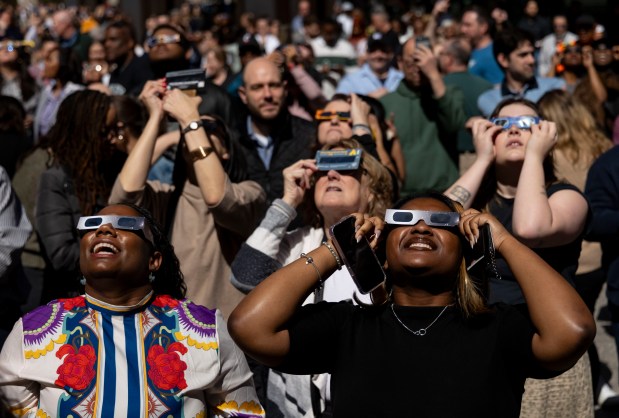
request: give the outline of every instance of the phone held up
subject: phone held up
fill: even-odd
[[[381,265],[365,236],[364,235],[358,243],[355,237],[355,216],[348,216],[341,220],[330,228],[330,234],[333,242],[342,260],[349,272],[353,280],[362,294],[367,294],[378,287],[384,282],[386,277]]]
[[[491,278],[500,279],[495,262],[495,250],[489,224],[480,225],[479,232],[479,237],[477,242],[472,249],[468,250],[465,254],[467,269],[468,274],[485,296],[488,297],[489,287],[489,281]]]
[[[420,35],[415,38],[416,44],[417,45],[422,45],[427,48],[431,50],[432,50],[432,48],[430,40],[427,36],[421,35]]]

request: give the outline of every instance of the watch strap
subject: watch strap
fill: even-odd
[[[194,120],[196,121],[192,121],[184,128],[181,131],[183,135],[188,133],[189,132],[196,130],[203,126],[203,121],[201,120]]]

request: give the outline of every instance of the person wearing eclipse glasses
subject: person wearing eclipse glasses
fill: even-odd
[[[512,236],[494,216],[471,209],[464,211],[461,205],[437,192],[416,196],[388,211],[385,220],[356,213],[356,238],[367,237],[372,247],[384,246],[386,257],[384,264],[389,292],[386,302],[369,306],[357,306],[344,302],[301,306],[306,297],[324,282],[341,280],[334,274],[342,263],[342,255],[323,244],[274,273],[255,288],[234,310],[228,323],[231,336],[248,355],[277,370],[297,374],[332,373],[330,397],[334,416],[500,417],[518,417],[525,377],[557,374],[571,367],[580,357],[595,336],[595,326],[592,316],[573,288],[535,253]],[[480,226],[488,224],[496,251],[507,261],[529,304],[529,317],[506,303],[489,306],[467,272],[464,255],[480,237]]]
[[[507,230],[541,257],[569,283],[573,284],[589,209],[586,199],[576,186],[557,180],[553,170],[552,150],[557,141],[557,131],[554,122],[540,119],[536,105],[527,100],[510,98],[500,103],[489,120],[481,119],[473,124],[473,136],[477,157],[471,167],[444,193],[468,207],[486,211],[497,217]],[[587,359],[583,358],[572,370],[557,378],[546,380],[529,380],[523,403],[523,415],[552,411],[558,416],[582,417],[593,416],[591,380]],[[499,302],[524,306],[527,301],[511,267],[503,257],[497,255],[496,264],[500,278],[490,278],[489,303]],[[558,395],[548,396],[554,390]]]
[[[274,200],[261,223],[243,245],[232,264],[232,284],[245,293],[249,292],[276,270],[296,260],[300,253],[310,251],[325,242],[328,228],[348,213],[361,211],[380,217],[391,203],[392,183],[388,170],[370,154],[360,149],[360,144],[353,139],[345,139],[327,148],[326,154],[318,153],[316,159],[301,159],[283,170],[284,193],[281,198]],[[303,416],[308,413],[322,414],[326,408],[328,377],[293,376],[258,368],[253,368],[257,388],[266,387],[269,401],[266,408],[269,415],[276,414],[276,408],[284,416]],[[353,280],[346,270],[337,271],[337,280],[326,282],[324,288],[308,297],[305,303],[310,304],[324,300],[333,302],[352,299],[369,302],[369,296],[358,295]],[[305,226],[287,232],[288,227],[297,215],[297,210],[305,216]],[[317,397],[323,401],[320,407],[312,403],[312,392],[324,395]],[[346,164],[341,160],[350,160]]]
[[[250,372],[243,354],[231,339],[219,310],[205,308],[185,298],[185,285],[173,247],[150,213],[140,207],[123,204],[107,206],[95,215],[80,217],[76,228],[80,238],[80,268],[85,286],[85,294],[73,298],[55,300],[22,317],[15,325],[0,354],[0,390],[15,416],[44,416],[49,417],[90,416],[113,417],[167,416],[264,417],[264,411],[257,399]]]

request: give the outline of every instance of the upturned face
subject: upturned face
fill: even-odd
[[[437,276],[456,279],[462,257],[462,246],[457,227],[448,228],[427,226],[425,221],[421,220],[414,225],[399,226],[391,229],[387,237],[386,249],[388,268],[395,281],[401,284],[409,277],[415,277],[419,278]],[[446,204],[436,199],[423,197],[411,200],[400,208],[404,210],[417,210],[446,212],[453,211]]]
[[[496,156],[496,164],[500,165],[511,162],[517,162],[524,161],[526,146],[531,136],[531,129],[523,129],[513,125],[507,129],[501,130],[496,136],[494,145]],[[508,117],[531,116],[539,116],[535,111],[527,106],[515,103],[504,107],[496,117],[508,116]]]
[[[154,251],[151,244],[147,241],[146,236],[142,231],[132,231],[114,228],[111,223],[100,225],[97,229],[88,231],[83,235],[80,241],[80,269],[90,286],[96,286],[97,280],[102,279],[125,279],[138,283],[142,282],[147,283],[149,272],[158,270],[160,253]],[[136,216],[143,216],[131,207],[121,205],[112,205],[101,210],[97,215]]]
[[[343,139],[352,137],[352,119],[345,121],[340,120],[336,112],[350,112],[351,108],[350,104],[341,100],[329,102],[323,110],[334,113],[330,120],[318,121],[318,140],[321,145],[332,145],[336,144]]]

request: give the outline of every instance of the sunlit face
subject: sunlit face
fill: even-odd
[[[158,43],[151,48],[149,52],[149,58],[153,61],[159,61],[177,59],[183,57],[185,51],[183,49],[180,43],[180,37],[179,42],[169,43]],[[171,36],[178,35],[177,31],[167,28],[162,28],[153,34],[154,38],[167,35]]]
[[[392,228],[387,237],[386,247],[388,267],[390,272],[396,283],[407,277],[442,276],[455,279],[460,265],[462,248],[458,230],[455,228],[429,227],[423,220],[412,226],[408,225]],[[411,210],[436,211],[447,212],[453,211],[444,202],[431,198],[417,198],[406,203],[400,209]]]
[[[482,26],[478,21],[478,17],[476,12],[472,11],[468,11],[463,14],[461,21],[460,27],[460,31],[465,38],[469,39],[475,45],[484,33],[485,26]]]
[[[275,65],[265,60],[257,60],[249,63],[244,72],[244,85],[239,90],[239,94],[242,100],[247,106],[252,116],[265,120],[271,120],[278,116],[284,104],[286,90],[281,74]]]
[[[495,163],[498,165],[524,161],[525,151],[527,143],[531,136],[531,129],[521,129],[515,126],[511,126],[510,128],[500,131],[495,138],[494,146],[496,155]],[[502,108],[497,117],[508,116],[512,117],[523,116],[539,116],[534,110],[529,107],[522,104],[512,104]]]
[[[94,230],[87,231],[80,240],[80,271],[87,279],[88,286],[96,286],[98,279],[109,279],[121,277],[137,281],[147,281],[148,273],[158,268],[158,264],[154,261],[152,245],[147,241],[140,231],[132,231],[116,229],[110,224],[105,224]],[[136,216],[141,216],[141,214],[128,206],[120,205],[112,205],[101,210],[97,215]]]
[[[338,143],[341,139],[350,138],[352,135],[352,119],[346,122],[338,119],[337,115],[334,115],[330,120],[318,121],[318,130],[317,134],[319,143],[322,145],[333,145]],[[350,112],[351,108],[349,103],[341,100],[329,102],[323,110],[331,112]]]
[[[56,48],[52,49],[48,51],[44,58],[44,66],[43,77],[46,78],[51,79],[55,78],[58,72],[60,64],[60,51],[56,45]]]
[[[511,76],[513,78],[519,81],[525,82],[534,77],[536,68],[535,64],[534,49],[532,45],[528,42],[524,42],[515,50],[510,53],[507,59],[501,59],[502,55],[499,55],[499,60],[502,66],[506,66],[506,70]]]
[[[339,219],[354,212],[367,212],[368,203],[373,199],[369,186],[369,180],[368,176],[360,165],[360,168],[354,172],[340,172],[333,170],[326,172],[316,172],[317,177],[315,185],[314,196],[315,204],[319,212],[326,218],[334,219]]]
[[[211,50],[207,53],[206,58],[206,63],[205,68],[207,76],[212,76],[216,74],[224,68],[225,63],[220,60],[219,59],[214,51]]]

